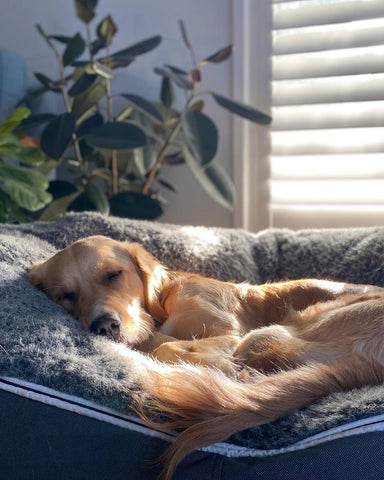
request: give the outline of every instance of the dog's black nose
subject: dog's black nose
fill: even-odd
[[[90,332],[98,335],[105,336],[114,340],[118,340],[120,335],[120,329],[121,321],[117,314],[110,313],[104,313],[94,319],[89,328]]]

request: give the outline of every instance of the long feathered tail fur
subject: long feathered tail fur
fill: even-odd
[[[373,365],[366,366],[350,364],[338,364],[328,365],[314,363],[291,370],[281,372],[271,376],[259,375],[251,383],[242,383],[234,380],[215,370],[187,365],[164,366],[150,371],[143,385],[152,394],[152,399],[145,407],[139,404],[138,413],[152,426],[174,428],[183,430],[161,458],[165,468],[160,476],[164,480],[170,480],[177,465],[191,451],[226,439],[232,434],[243,429],[269,422],[291,411],[302,407],[329,393],[346,390],[363,385],[380,383],[382,378]],[[167,415],[171,420],[166,423],[159,423],[149,420],[146,412],[160,412]]]

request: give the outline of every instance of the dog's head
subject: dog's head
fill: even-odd
[[[78,241],[57,253],[46,261],[32,266],[28,274],[28,278],[32,285],[60,305],[78,319],[83,328],[97,334],[106,336],[118,341],[133,344],[141,343],[147,339],[154,327],[154,321],[152,315],[161,317],[161,310],[157,296],[162,283],[167,275],[165,269],[140,244],[120,242],[101,236],[93,236]]]

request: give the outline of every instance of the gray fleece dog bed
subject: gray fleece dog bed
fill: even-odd
[[[129,413],[130,391],[144,396],[136,384],[135,373],[146,365],[146,358],[139,353],[113,348],[110,341],[87,334],[69,314],[31,287],[25,277],[25,271],[33,262],[45,259],[56,251],[85,236],[100,234],[119,240],[138,241],[167,266],[174,269],[193,271],[222,280],[245,281],[256,284],[287,279],[314,277],[384,286],[384,228],[375,228],[293,231],[285,230],[269,230],[254,234],[241,230],[168,225],[107,217],[95,213],[67,214],[56,223],[37,223],[18,225],[5,225],[0,227],[0,375],[8,382],[17,379],[45,387],[74,396],[123,414]],[[384,412],[384,386],[360,388],[346,393],[333,394],[307,407],[269,424],[238,433],[227,441],[235,450],[243,448],[258,451],[286,449],[309,437],[322,436],[323,432],[342,430],[345,425],[371,418],[378,422]]]

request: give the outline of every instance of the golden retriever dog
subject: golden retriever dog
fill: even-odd
[[[139,244],[120,242],[101,236],[93,236],[78,241],[57,253],[45,262],[33,266],[28,275],[30,283],[78,319],[82,327],[90,332],[127,344],[154,357],[140,379],[144,388],[152,395],[150,405],[138,405],[137,410],[141,416],[158,411],[166,414],[169,420],[165,425],[182,431],[163,457],[165,465],[162,478],[169,480],[181,459],[193,450],[225,439],[237,431],[271,421],[291,411],[302,407],[329,393],[366,385],[378,384],[384,382],[384,289],[371,286],[345,284],[323,280],[307,279],[260,285],[236,284],[203,277],[197,274],[168,270]]]

